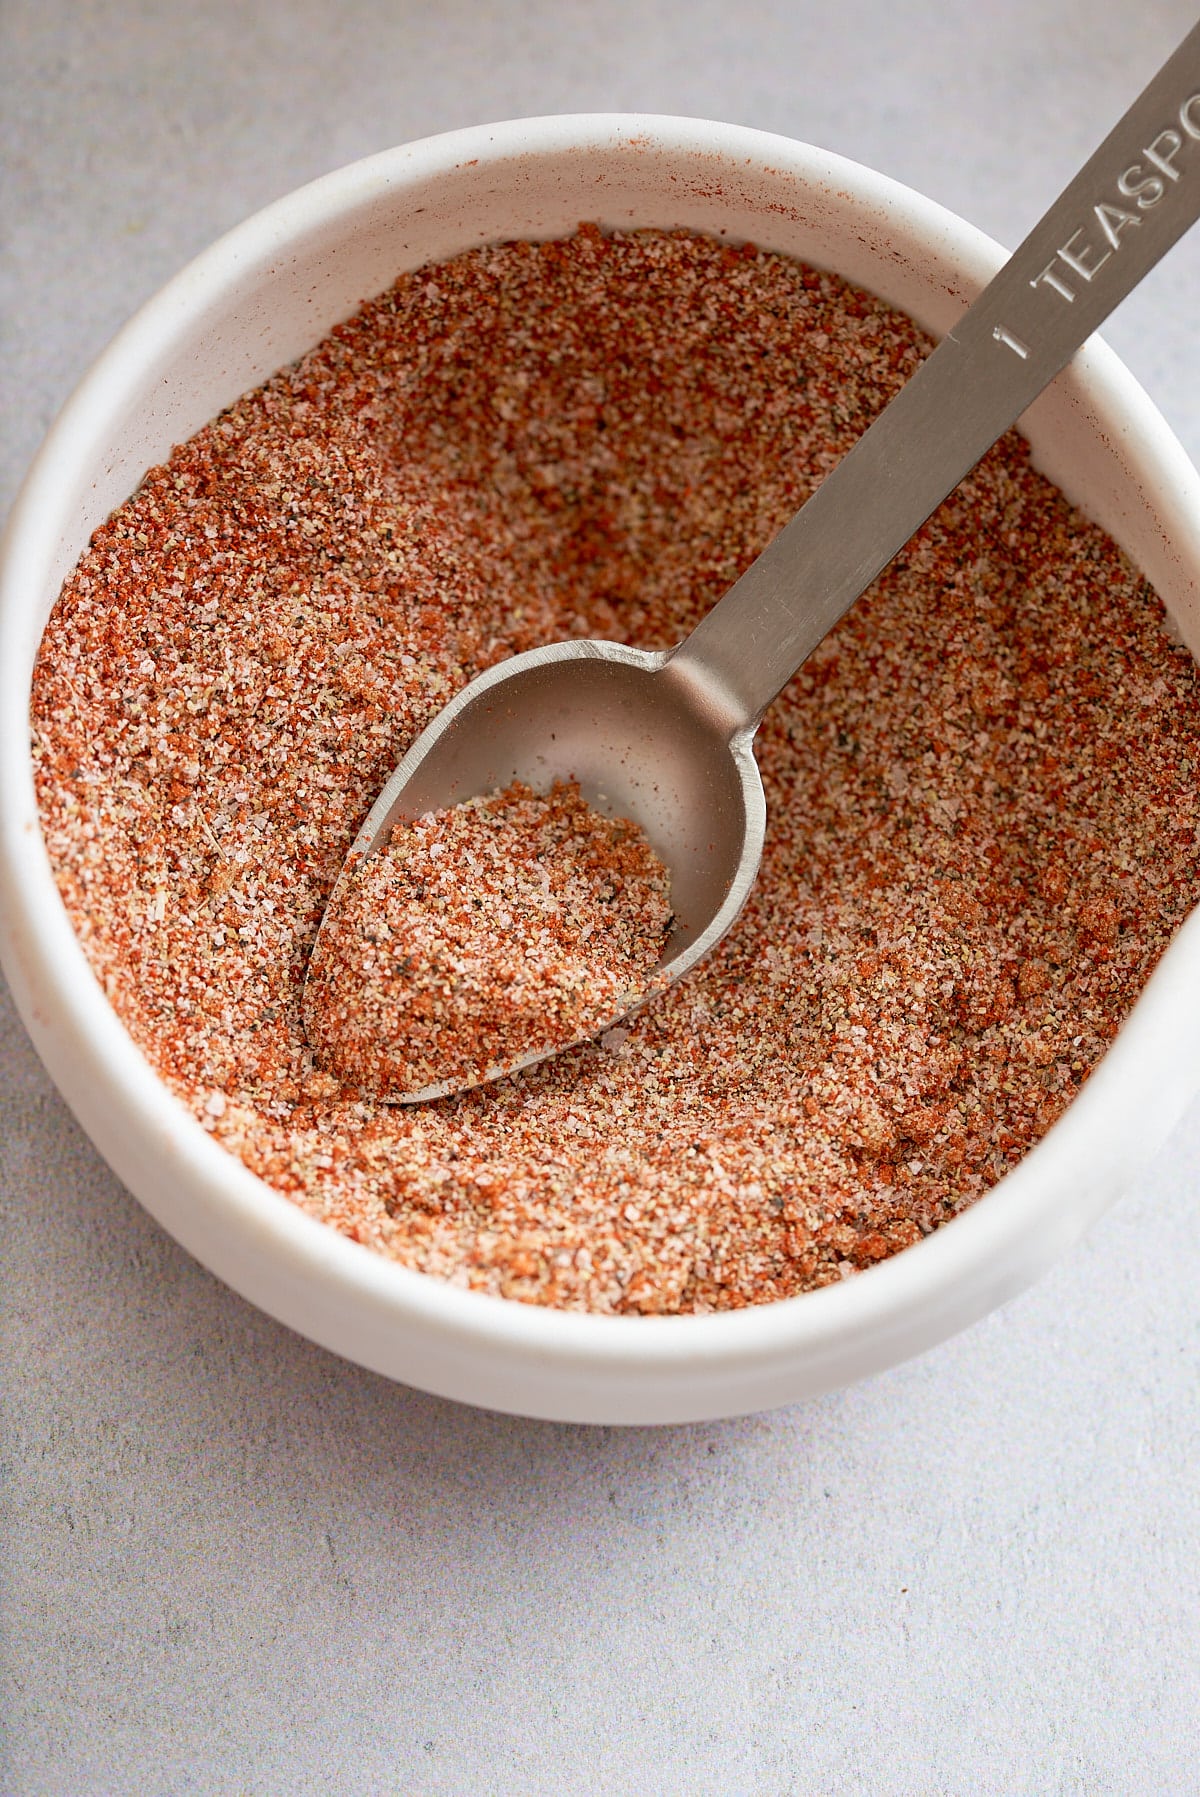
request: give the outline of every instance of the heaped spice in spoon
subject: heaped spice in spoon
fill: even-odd
[[[323,1067],[351,1086],[378,1098],[402,1096],[445,1081],[461,1088],[534,1054],[596,1036],[645,995],[671,923],[668,873],[639,827],[629,820],[604,817],[584,800],[576,783],[559,781],[543,797],[522,782],[394,829],[385,850],[362,861],[343,881],[328,910],[307,976],[304,1013],[308,1037]]]
[[[1113,544],[1036,471],[1016,434],[997,446],[839,625],[768,713],[756,744],[770,820],[761,875],[745,912],[716,955],[620,1029],[497,1085],[415,1108],[348,1096],[344,1081],[315,1064],[300,1013],[305,969],[327,896],[366,812],[407,746],[466,680],[507,655],[570,636],[608,637],[659,650],[682,640],[914,370],[927,345],[911,322],[863,292],[783,257],[689,235],[585,231],[560,242],[492,246],[413,273],[180,447],[96,533],[49,619],[34,680],[33,725],[43,827],[61,893],[97,977],[151,1065],[228,1151],[318,1219],[410,1267],[508,1298],[601,1312],[710,1311],[786,1298],[852,1274],[939,1227],[996,1182],[1059,1117],[1101,1055],[1200,889],[1200,706],[1195,663],[1165,631],[1161,605]]]

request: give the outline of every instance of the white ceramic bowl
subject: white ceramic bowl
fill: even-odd
[[[119,335],[66,406],[29,474],[6,531],[0,592],[0,953],[26,1025],[69,1104],[110,1164],[169,1233],[243,1295],[312,1339],[400,1381],[501,1410],[567,1420],[644,1423],[708,1418],[764,1408],[858,1378],[921,1350],[979,1317],[1032,1280],[1118,1193],[1159,1144],[1200,1082],[1200,920],[1182,929],[1111,1050],[1062,1120],[1007,1178],[959,1219],[898,1256],[834,1287],[785,1302],[703,1318],[597,1317],[554,1312],[462,1291],[390,1263],[312,1220],[223,1151],[157,1080],[108,1005],[74,936],[52,879],[36,816],[27,725],[30,674],[40,634],[59,587],[97,524],[134,489],[144,471],[239,394],[296,356],[405,269],[493,240],[569,233],[582,218],[613,226],[685,226],[748,240],[834,270],[903,309],[934,334],[943,333],[1003,259],[999,247],[951,214],[874,172],[792,141],[724,125],[661,118],[586,116],[508,123],[425,140],[347,167],[283,199],[230,233],[175,278]],[[1027,430],[1039,466],[1113,535],[1158,589],[1194,653],[1200,652],[1200,480],[1155,409],[1111,353],[1097,344],[1028,413]]]

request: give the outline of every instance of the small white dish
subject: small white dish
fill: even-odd
[[[1004,253],[973,227],[883,176],[805,145],[729,125],[651,117],[582,115],[475,128],[399,148],[348,167],[290,195],[228,234],[167,285],[117,337],[62,411],[18,496],[0,555],[0,957],[35,1045],[82,1125],[132,1192],[178,1241],[243,1295],[311,1339],[397,1380],[504,1411],[577,1421],[644,1423],[693,1420],[762,1409],[856,1379],[918,1352],[973,1321],[1029,1283],[1086,1228],[1149,1159],[1200,1085],[1200,919],[1181,929],[1113,1046],[1064,1117],[1011,1174],[953,1223],[883,1264],[803,1298],[715,1316],[612,1318],[551,1311],[463,1291],[391,1263],[309,1218],[221,1149],[153,1074],[106,1001],[70,925],[52,878],[36,814],[27,721],[32,666],[48,611],[91,532],[133,489],[149,465],[409,268],[489,241],[567,234],[584,218],[614,227],[683,226],[748,240],[834,270],[941,334],[983,286]],[[1200,479],[1151,403],[1109,350],[1093,344],[1031,409],[1025,423],[1038,465],[1117,540],[1156,587],[1193,654],[1200,654]]]

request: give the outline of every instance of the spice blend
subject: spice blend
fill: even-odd
[[[1165,632],[1160,605],[1113,545],[1035,472],[1015,434],[990,453],[827,639],[768,714],[757,741],[770,819],[761,877],[739,924],[710,960],[624,1027],[502,1083],[418,1108],[378,1104],[315,1063],[299,1012],[306,961],[339,866],[374,796],[410,741],[465,680],[508,654],[576,634],[669,647],[715,602],[916,367],[928,345],[909,322],[869,296],[784,258],[681,234],[584,231],[564,242],[493,247],[412,274],[177,450],[96,533],[49,620],[36,673],[32,718],[45,834],[65,904],[111,1001],[154,1068],[230,1152],[317,1218],[409,1266],[517,1300],[611,1312],[705,1311],[783,1298],[838,1279],[916,1241],[982,1193],[1056,1120],[1102,1053],[1200,886],[1200,708],[1194,664]]]
[[[331,899],[307,973],[303,1012],[306,1033],[323,1066],[366,1094],[394,1099],[446,1081],[462,1088],[525,1059],[600,1034],[645,994],[671,922],[668,873],[643,833],[631,820],[605,818],[586,803],[574,782],[556,782],[545,797],[518,781],[503,791],[427,815],[393,831],[385,848],[352,868]]]

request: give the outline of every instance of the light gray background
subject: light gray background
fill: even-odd
[[[210,1279],[143,1215],[82,1138],[34,1056],[6,998],[0,1016],[0,1196],[4,1209],[2,1793],[552,1793],[1191,1794],[1200,1790],[1200,1586],[1197,1575],[1200,1103],[1141,1184],[1039,1288],[935,1353],[849,1392],[748,1421],[641,1433],[525,1424],[392,1387],[289,1334]],[[187,257],[263,202],[348,159],[429,132],[504,116],[594,108],[689,112],[780,130],[878,165],[1014,243],[1193,20],[1182,0],[912,0],[526,0],[298,0],[298,4],[5,0],[0,15],[0,99],[5,157],[0,502],[5,507],[52,414],[107,336]],[[1130,300],[1108,330],[1193,455],[1200,456],[1199,234]]]

